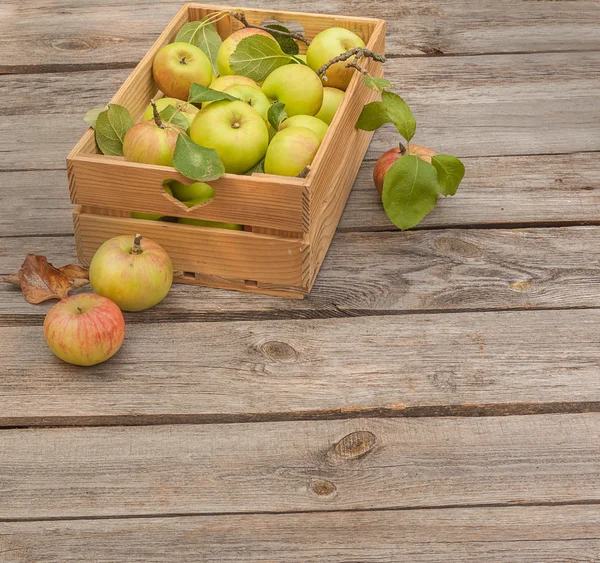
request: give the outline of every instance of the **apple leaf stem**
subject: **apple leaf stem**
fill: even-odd
[[[142,249],[141,245],[142,235],[138,234],[136,234],[134,240],[130,253],[138,255],[142,253]]]
[[[274,35],[279,35],[292,38],[292,39],[300,41],[307,45],[310,45],[310,41],[305,38],[302,34],[293,32],[288,32],[272,28],[273,27],[266,27],[254,25],[249,23],[246,18],[244,12],[230,12],[231,16],[239,21],[246,27],[263,30]]]
[[[374,52],[369,49],[362,47],[356,47],[338,55],[319,68],[316,72],[319,76],[326,80],[325,74],[329,67],[336,63],[345,61],[354,56],[357,58],[353,61],[348,62],[345,66],[355,68],[365,75],[369,75],[368,71],[360,66],[356,61],[364,57],[370,58],[378,62],[383,63],[387,62],[385,56]]]
[[[159,114],[156,104],[154,100],[153,101],[152,99],[151,104],[153,110],[153,114],[154,120],[156,125],[162,129],[164,129],[166,126]]]

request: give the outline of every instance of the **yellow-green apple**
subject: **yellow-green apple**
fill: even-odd
[[[173,281],[173,268],[171,260],[165,250],[157,243],[140,235],[121,235],[108,240],[97,250],[90,264],[89,277],[91,285],[95,292],[114,301],[123,311],[142,311],[160,303],[168,293]]]
[[[277,133],[269,145],[265,159],[264,168],[266,174],[275,174],[285,176],[298,176],[305,168],[311,164],[320,144],[320,138],[315,132],[305,127],[293,126],[295,127],[289,127]]]
[[[207,201],[214,198],[215,192],[211,186],[202,182],[196,182],[188,185],[173,179],[170,183],[173,196],[180,201],[184,202],[185,201],[202,199],[202,200]]]
[[[399,147],[393,148],[385,152],[377,161],[373,170],[373,179],[376,188],[382,195],[385,175],[394,162],[399,158],[407,154],[416,156],[426,162],[431,163],[432,157],[436,155],[436,152],[429,148],[417,145],[409,145],[407,149],[402,143]]]
[[[123,154],[127,161],[156,165],[173,166],[173,155],[178,135],[182,130],[175,126],[162,121],[156,110],[154,120],[143,121],[134,125],[126,134],[123,141]]]
[[[288,116],[301,115],[315,115],[321,107],[323,99],[323,87],[321,81],[313,70],[306,66],[298,64],[289,64],[275,69],[265,80],[262,86],[262,92],[273,102],[279,101],[285,104],[285,110]]]
[[[191,44],[183,42],[174,42],[160,49],[154,58],[152,67],[154,79],[160,90],[167,96],[182,100],[187,100],[192,83],[196,83],[208,87],[212,80],[212,69],[211,62],[201,49]]]
[[[359,47],[365,47],[364,41],[357,35],[351,31],[343,28],[333,27],[320,32],[312,41],[307,50],[307,63],[310,68],[316,71],[326,63],[343,53],[351,49]],[[352,77],[354,69],[344,66],[349,62],[354,60],[354,56],[346,61],[337,62],[330,66],[326,72],[327,81],[324,81],[327,86],[337,88],[345,91]]]
[[[62,300],[50,309],[44,320],[44,333],[45,339],[52,352],[63,361],[80,366],[91,366],[105,361],[112,357],[120,348],[124,340],[125,332],[125,322],[120,309],[114,302],[102,296],[91,294],[77,294]]]
[[[258,90],[260,90],[260,86],[255,81],[250,78],[244,76],[238,75],[228,75],[224,76],[216,77],[210,85],[211,89],[219,91],[223,91],[227,88],[236,85],[241,85],[241,84],[253,87]]]
[[[322,141],[328,129],[328,125],[321,120],[309,115],[295,115],[284,120],[279,127],[279,132],[289,127],[293,127],[297,126],[304,127],[311,130],[316,133],[321,141]]]
[[[301,60],[305,63],[307,62],[306,54],[298,54],[294,56]]]
[[[217,222],[213,221],[203,220],[188,218],[179,218],[178,221],[181,224],[191,225],[198,226],[214,228],[219,228],[233,230],[244,230],[244,226],[238,224]]]
[[[239,84],[225,88],[224,92],[233,96],[246,103],[251,107],[267,122],[267,115],[271,104],[268,98],[263,93],[252,86]]]
[[[345,92],[339,89],[330,87],[324,87],[323,96],[323,102],[319,112],[314,116],[323,121],[327,124],[330,125],[333,119],[334,115],[342,101]]]
[[[251,28],[243,28],[238,30],[225,39],[219,48],[217,58],[217,63],[220,77],[235,74],[230,66],[230,58],[240,41],[246,37],[257,34],[267,36],[275,41],[274,37],[269,33],[263,30]]]
[[[190,129],[190,136],[194,142],[202,146],[214,149],[217,153],[224,165],[226,172],[240,174],[248,170],[258,163],[264,156],[267,149],[269,138],[267,127],[264,120],[254,109],[244,102],[240,101],[220,101],[212,103],[197,114]]]
[[[164,215],[158,214],[149,213],[141,212],[132,212],[131,216],[135,219],[150,220],[156,221],[160,220],[163,216]]]
[[[199,110],[190,103],[173,98],[165,97],[156,100],[156,105],[159,112],[163,111],[167,106],[171,106],[179,110],[181,114],[188,120],[190,126],[195,115]],[[141,120],[144,121],[153,119],[153,114],[152,103],[147,108],[142,116]]]

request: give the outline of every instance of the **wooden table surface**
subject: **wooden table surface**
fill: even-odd
[[[177,285],[163,303],[144,313],[126,315],[129,331],[123,350],[109,363],[85,370],[59,362],[45,346],[41,325],[50,304],[29,306],[13,288],[0,284],[0,562],[58,561],[361,562],[487,562],[600,561],[600,152],[600,5],[599,1],[361,0],[243,0],[246,6],[381,17],[388,21],[386,75],[409,102],[420,124],[415,141],[463,158],[468,172],[457,197],[442,201],[417,229],[402,234],[388,223],[370,179],[374,160],[396,140],[390,127],[376,133],[311,297],[300,301]],[[3,0],[0,6],[0,274],[17,270],[26,252],[42,253],[58,266],[76,260],[64,158],[86,127],[81,118],[87,109],[105,104],[182,4],[180,0]]]

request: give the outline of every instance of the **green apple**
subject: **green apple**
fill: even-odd
[[[239,43],[244,38],[256,34],[264,35],[274,40],[274,37],[269,33],[263,30],[251,28],[243,28],[235,32],[225,39],[219,48],[217,58],[217,63],[220,77],[235,74],[230,67],[230,58]]]
[[[205,147],[212,148],[216,151],[224,165],[226,173],[241,174],[254,166],[265,156],[269,139],[266,123],[254,109],[244,102],[240,101],[220,101],[212,103],[197,114],[190,129],[190,136],[194,142]]]
[[[295,126],[286,128],[275,135],[268,148],[264,165],[265,173],[286,176],[297,176],[303,171],[305,167],[311,164],[320,144],[320,138],[315,132],[304,127]]]
[[[156,221],[160,220],[163,216],[159,214],[146,213],[140,212],[132,212],[131,216],[135,219],[152,220]]]
[[[300,126],[311,130],[317,134],[321,143],[328,129],[328,125],[321,120],[309,115],[295,115],[284,120],[279,127],[279,131],[283,130],[289,127]]]
[[[178,223],[199,226],[215,228],[220,228],[232,230],[236,230],[243,231],[245,226],[237,224],[217,222],[213,221],[203,220],[188,218],[178,218]]]
[[[183,202],[200,199],[207,201],[214,198],[215,193],[213,188],[208,184],[200,182],[196,182],[188,185],[173,179],[170,183],[170,187],[172,191],[172,195],[178,200]]]
[[[190,200],[182,202],[189,208],[195,207],[195,206],[204,204],[205,203],[211,199],[204,198],[198,198]]]
[[[199,110],[195,106],[185,101],[173,98],[165,97],[155,101],[158,111],[160,112],[168,106],[171,106],[179,110],[182,115],[187,119],[189,123],[188,128],[192,122],[195,115]],[[141,119],[143,121],[153,119],[153,114],[152,105],[150,104],[146,109]]]
[[[316,72],[322,66],[339,55],[353,48],[361,47],[365,47],[363,40],[357,35],[351,31],[343,28],[336,27],[332,27],[321,32],[313,39],[306,53],[308,66]],[[326,86],[337,88],[345,91],[353,75],[354,69],[345,67],[346,63],[355,59],[352,58],[347,61],[338,62],[329,67],[326,73],[327,79],[325,82]]]
[[[211,89],[219,91],[223,91],[227,88],[232,86],[241,84],[254,87],[255,89],[260,90],[260,86],[256,82],[250,78],[244,76],[238,75],[227,75],[225,76],[215,77],[210,85]]]
[[[328,87],[324,87],[323,98],[323,102],[319,111],[315,117],[330,125],[337,110],[342,101],[345,92],[336,88]]]
[[[262,86],[262,91],[270,100],[284,102],[287,116],[302,115],[315,115],[321,107],[323,99],[323,87],[321,81],[313,70],[306,66],[298,64],[290,64],[275,69],[265,80]]]
[[[167,96],[182,100],[188,100],[190,88],[194,82],[208,87],[212,80],[212,69],[211,62],[202,50],[192,44],[181,42],[176,42],[165,46],[159,50],[154,59],[152,69],[155,82],[162,92]]]
[[[306,55],[307,54],[299,54],[295,55],[295,57],[301,60],[305,63],[307,62]]]
[[[263,93],[252,86],[239,84],[225,88],[224,92],[233,96],[248,104],[251,107],[267,122],[267,115],[271,104],[268,98]]]

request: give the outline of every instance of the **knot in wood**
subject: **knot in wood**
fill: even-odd
[[[341,439],[333,448],[334,453],[341,458],[346,459],[355,459],[363,456],[373,449],[376,442],[376,438],[374,434],[368,431],[358,431],[350,434]]]
[[[325,480],[313,480],[309,485],[309,489],[315,494],[319,496],[329,496],[336,492],[336,486],[332,482]]]
[[[88,50],[92,48],[90,44],[83,40],[77,39],[72,39],[70,40],[65,40],[56,42],[52,45],[54,49],[60,50],[79,51],[83,51]]]
[[[270,359],[274,361],[285,362],[291,362],[296,360],[298,355],[297,351],[290,345],[286,343],[278,341],[269,341],[262,344],[260,348],[263,354]]]

